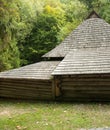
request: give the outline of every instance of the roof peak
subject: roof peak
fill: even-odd
[[[88,16],[86,19],[95,18],[100,18],[100,16],[96,13],[97,12],[93,10]]]

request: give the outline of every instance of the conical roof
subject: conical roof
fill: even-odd
[[[71,49],[84,48],[92,48],[105,47],[110,46],[110,24],[109,24],[105,21],[102,19],[98,18],[98,16],[96,14],[92,13],[89,17],[90,18],[86,20],[75,29],[62,43],[52,50],[44,55],[43,57],[65,57],[65,56]],[[97,16],[97,18],[95,17]]]

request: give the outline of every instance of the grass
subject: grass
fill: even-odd
[[[37,102],[10,100],[5,100],[1,99],[0,102],[0,130],[79,130],[82,128],[89,129],[87,128],[100,127],[109,127],[110,125],[110,104],[106,103],[101,104],[99,103],[69,103],[43,102]]]

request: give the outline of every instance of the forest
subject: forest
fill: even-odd
[[[40,61],[42,55],[49,51],[57,45],[74,29],[85,19],[92,10],[95,10],[100,16],[102,18],[109,23],[110,23],[110,1],[108,0],[0,0],[0,71],[8,70],[22,66]]]

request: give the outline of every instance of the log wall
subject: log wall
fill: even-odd
[[[52,92],[52,82],[48,80],[40,80],[24,79],[2,79],[1,77],[0,82],[0,97],[16,98],[25,99],[33,99],[48,100],[52,100],[53,97]]]
[[[71,76],[62,76],[60,77],[61,81],[60,84],[61,96],[57,97],[57,100],[70,100],[75,101],[73,100],[78,101],[110,101],[110,75],[104,74],[106,75],[87,75]],[[58,78],[59,80],[59,77]]]
[[[53,81],[51,80],[41,80],[23,79],[6,79],[0,78],[0,97],[3,97],[23,99],[48,100],[52,100],[77,101],[110,101],[110,75],[105,74],[103,75],[85,75],[67,76],[56,76]]]

